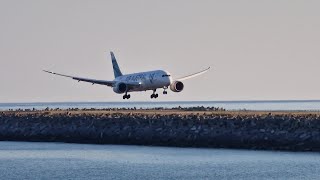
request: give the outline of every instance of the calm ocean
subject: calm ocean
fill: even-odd
[[[244,179],[248,180],[255,179],[259,180],[270,179],[290,179],[294,180],[307,179],[320,179],[320,153],[314,153],[281,152],[269,151],[236,150],[220,149],[182,148],[111,145],[96,145],[53,143],[13,142],[0,142],[0,179],[10,180],[11,179],[26,179],[35,180],[40,179],[44,180],[49,179],[78,179],[82,180],[93,179],[121,179],[125,180],[140,179],[160,180],[177,179],[185,180],[188,179],[197,179],[201,180],[210,179]]]

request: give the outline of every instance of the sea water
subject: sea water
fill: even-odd
[[[258,151],[248,150],[211,149],[195,148],[181,148],[134,146],[118,145],[95,145],[52,143],[18,142],[0,142],[0,179],[30,179],[34,180],[39,179],[122,179],[126,180],[139,179],[165,180],[172,179],[244,179],[248,180],[253,179],[291,179],[295,180],[306,179],[320,179],[320,153],[295,152]]]

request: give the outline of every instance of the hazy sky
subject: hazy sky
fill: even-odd
[[[194,1],[180,0],[160,1],[146,0],[142,1],[64,0],[0,0],[0,102],[34,102],[57,101],[122,101],[122,95],[115,94],[110,87],[82,83],[66,78],[59,77],[44,73],[40,70],[45,69],[78,76],[100,79],[113,80],[113,74],[109,51],[113,50],[124,73],[138,72],[147,70],[166,69],[176,78],[205,68],[209,66],[213,68],[209,73],[191,80],[185,81],[185,90],[180,93],[169,92],[166,96],[161,95],[156,101],[185,100],[260,100],[289,99],[320,99],[320,1],[314,0],[272,0],[264,1],[252,0]],[[131,101],[149,101],[151,92],[131,93]]]

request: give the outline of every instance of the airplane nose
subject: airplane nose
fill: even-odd
[[[172,77],[171,76],[169,77],[168,78],[169,85],[171,85],[173,81]]]

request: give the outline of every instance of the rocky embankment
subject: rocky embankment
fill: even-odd
[[[83,143],[112,144],[160,145],[163,146],[196,147],[237,148],[278,150],[303,151],[320,151],[320,117],[319,113],[307,114],[309,113],[281,113],[277,114],[257,113],[215,112],[206,111],[202,113],[186,112],[165,113],[161,111],[155,111],[151,113],[137,112],[132,111],[124,112],[98,111],[83,112],[63,111],[54,112],[48,111],[34,111],[32,112],[0,112],[0,140],[19,141],[49,141]]]

